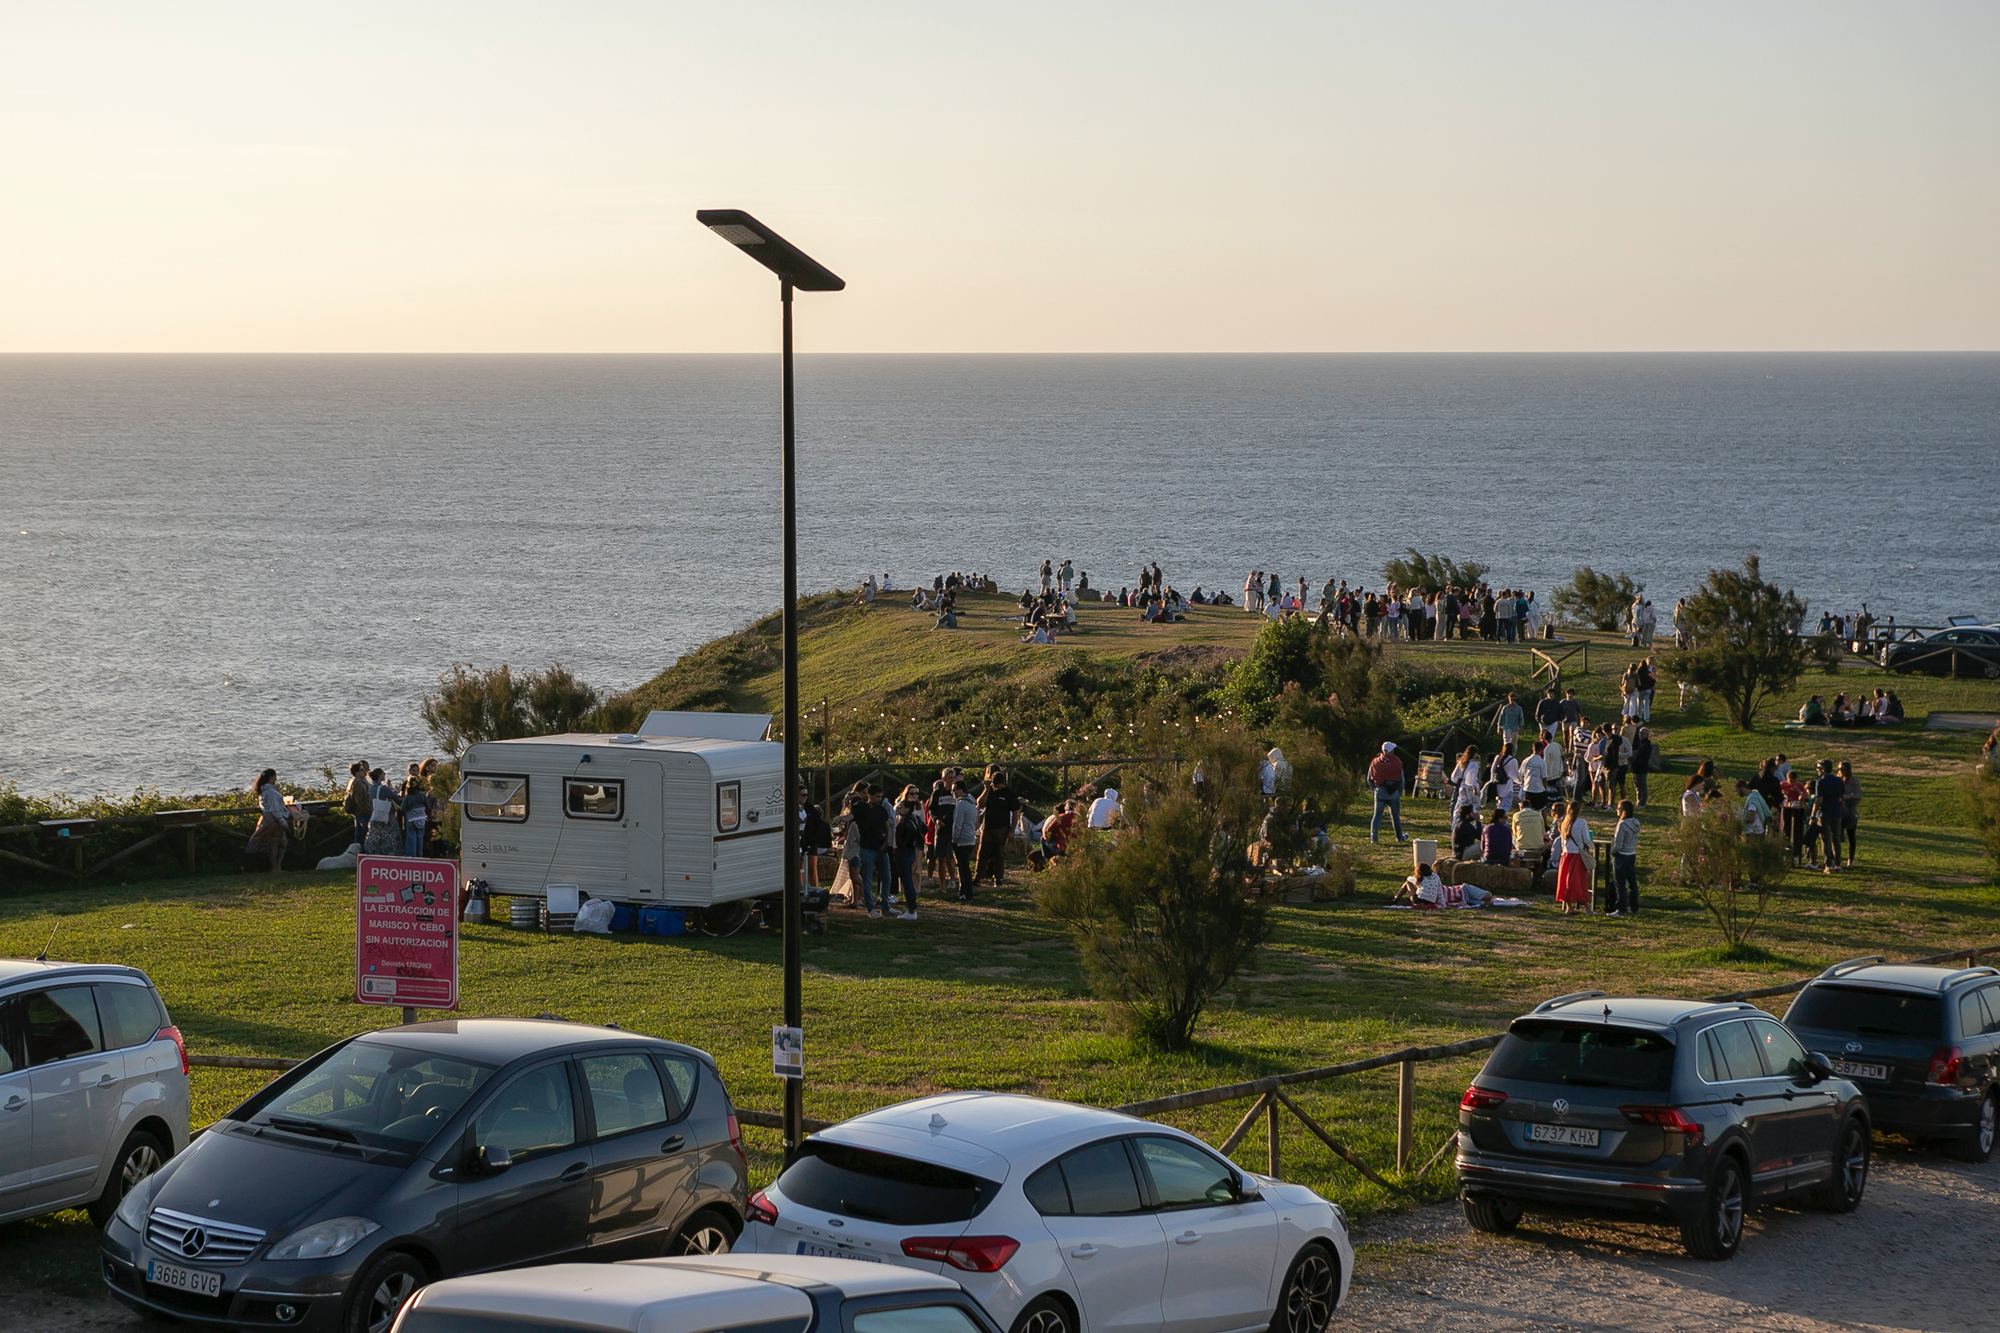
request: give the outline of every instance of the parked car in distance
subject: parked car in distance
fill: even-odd
[[[1959,968],[1888,964],[1880,956],[1852,959],[1829,968],[1798,994],[1785,1019],[1807,1049],[1827,1055],[1835,1072],[1865,1093],[1872,1127],[1918,1138],[1948,1141],[1964,1159],[1982,1163],[1992,1155],[2000,1113],[2000,971],[1990,966]]]
[[[1989,679],[2000,678],[2000,628],[1988,626],[1961,626],[1935,632],[1920,639],[1891,642],[1880,651],[1880,664],[1887,669],[1900,672],[1918,672],[1938,675],[1981,676]]]
[[[1326,1326],[1347,1291],[1354,1263],[1340,1209],[1305,1188],[1243,1172],[1190,1134],[1113,1112],[1028,1097],[975,1092],[938,1095],[870,1112],[810,1136],[774,1184],[751,1198],[741,1251],[778,1256],[820,1255],[886,1262],[953,1277],[1010,1333],[1063,1333],[1123,1329],[1193,1333],[1272,1328],[1287,1333],[1315,1333]]]
[[[394,1333],[696,1333],[750,1330],[761,1333],[998,1333],[993,1324],[961,1286],[948,1278],[883,1264],[828,1258],[723,1255],[636,1261],[607,1265],[558,1265],[443,1281],[421,1289],[403,1309]]]
[[[1788,1196],[1805,1196],[1830,1211],[1851,1211],[1863,1200],[1870,1157],[1869,1117],[1862,1094],[1777,1022],[1750,1004],[1611,997],[1590,990],[1548,1001],[1514,1022],[1462,1098],[1456,1163],[1463,1210],[1470,1225],[1484,1232],[1510,1232],[1528,1207],[1552,1206],[1660,1216],[1678,1224],[1685,1249],[1697,1258],[1721,1260],[1736,1253],[1749,1209]]]
[[[574,1258],[608,1259],[727,1249],[741,1225],[746,1166],[734,1109],[710,1056],[692,1048],[625,1031],[553,1021],[480,1019],[421,1023],[357,1035],[322,1051],[217,1121],[188,1151],[126,1196],[101,1238],[103,1277],[113,1296],[130,1307],[192,1323],[386,1333],[404,1300],[432,1279]]]
[[[145,972],[117,965],[0,960],[0,1222],[81,1206],[102,1225],[131,1189],[187,1146],[189,1135],[188,1065],[182,1037]]]

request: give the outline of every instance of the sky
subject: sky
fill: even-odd
[[[815,351],[1560,351],[2000,348],[2000,2],[1428,2],[827,0],[746,4],[424,0],[261,3],[0,0],[0,352],[655,352],[767,350],[775,343],[775,282],[693,222],[697,207],[747,208],[848,280],[847,292],[799,297],[799,347]]]

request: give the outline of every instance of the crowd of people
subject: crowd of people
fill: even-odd
[[[430,855],[438,823],[438,799],[432,788],[438,760],[411,761],[400,782],[390,780],[384,770],[359,759],[350,765],[350,779],[344,795],[343,810],[353,821],[355,847],[360,854],[420,856]]]
[[[1430,591],[1389,585],[1380,591],[1350,586],[1347,580],[1328,577],[1318,590],[1315,614],[1308,579],[1300,574],[1290,586],[1275,573],[1252,569],[1243,581],[1244,611],[1277,619],[1314,613],[1319,621],[1355,635],[1392,640],[1423,641],[1457,639],[1515,643],[1544,636],[1549,625],[1530,590],[1481,584]]]
[[[1802,726],[1852,727],[1857,726],[1896,725],[1905,721],[1903,704],[1896,692],[1877,687],[1871,695],[1859,691],[1851,702],[1845,692],[1838,692],[1830,706],[1820,694],[1812,694],[1798,710],[1797,721]]]

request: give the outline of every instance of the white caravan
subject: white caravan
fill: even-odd
[[[655,711],[634,735],[569,734],[477,743],[461,758],[462,783],[449,799],[461,808],[461,873],[503,896],[546,897],[550,885],[575,886],[591,897],[641,904],[659,903],[696,909],[778,893],[782,884],[784,793],[781,744],[761,739],[769,729],[769,715]]]

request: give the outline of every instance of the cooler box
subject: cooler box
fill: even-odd
[[[614,904],[610,927],[614,933],[625,933],[634,930],[637,924],[638,912],[631,904]]]
[[[686,924],[685,913],[677,908],[656,905],[642,908],[638,914],[638,930],[641,935],[658,936],[680,936],[685,934]]]

